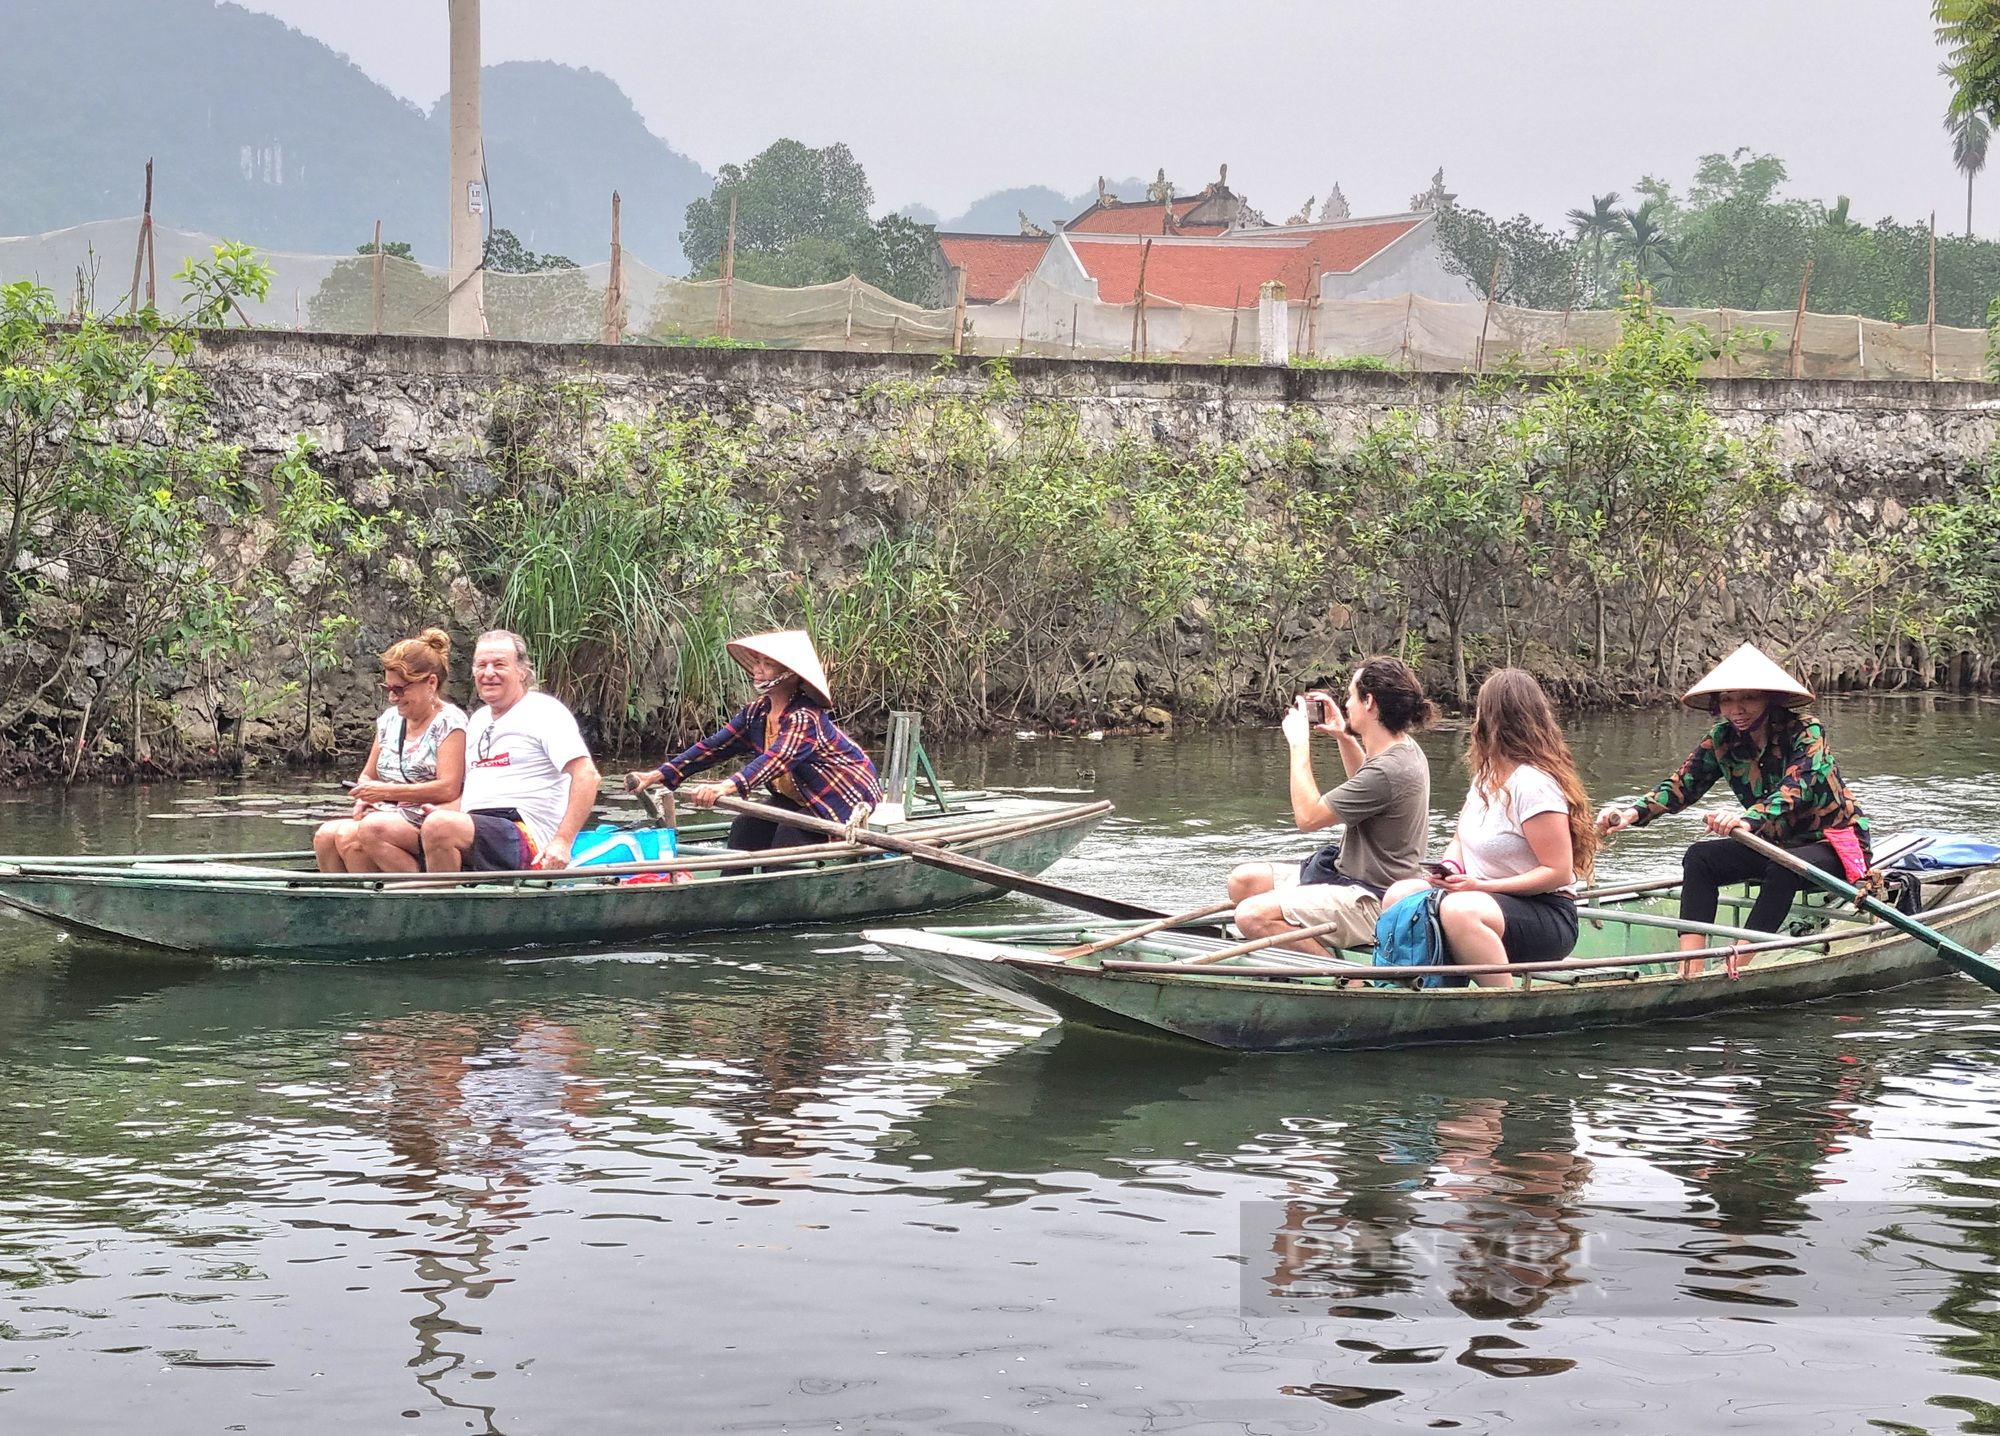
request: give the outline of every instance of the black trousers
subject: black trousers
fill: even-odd
[[[1680,917],[1695,922],[1714,923],[1720,886],[1753,880],[1761,883],[1752,911],[1740,925],[1759,932],[1779,933],[1796,896],[1808,884],[1778,864],[1770,862],[1730,837],[1695,841],[1684,854]],[[1797,857],[1828,873],[1844,877],[1844,867],[1831,845],[1823,841],[1789,848]]]
[[[731,849],[745,851],[762,851],[775,848],[820,844],[829,841],[825,835],[758,817],[742,814],[733,819],[726,845]],[[771,794],[765,805],[793,812],[806,811],[797,804],[779,795]]]

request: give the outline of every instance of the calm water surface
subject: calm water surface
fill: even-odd
[[[1038,1024],[958,989],[922,984],[847,931],[679,939],[665,949],[342,966],[173,960],[70,940],[9,914],[0,941],[0,1430],[284,1431],[1046,1433],[1300,1433],[1375,1428],[1592,1431],[2000,1429],[2000,998],[1956,978],[1838,1005],[1552,1040],[1394,1053],[1253,1058]],[[1294,855],[1274,732],[1144,741],[1003,743],[944,754],[969,782],[1109,795],[1121,812],[1057,877],[1139,899],[1192,906],[1245,854]],[[2000,704],[1882,700],[1829,706],[1842,762],[1881,824],[2000,832]],[[298,843],[278,818],[165,818],[195,797],[281,794],[296,782],[0,796],[6,851],[233,850]],[[1683,754],[1699,723],[1672,713],[1590,721],[1574,735],[1594,795],[1625,796]],[[1685,821],[1621,841],[1604,875],[1654,870],[1691,836]],[[1440,828],[1464,791],[1447,734],[1432,737]],[[1010,899],[974,911],[995,921],[1042,910]]]

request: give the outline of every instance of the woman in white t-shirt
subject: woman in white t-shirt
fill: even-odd
[[[1473,779],[1454,836],[1430,878],[1397,883],[1383,898],[1384,909],[1428,885],[1444,889],[1438,912],[1451,962],[1479,965],[1552,961],[1569,955],[1579,934],[1573,890],[1593,866],[1598,841],[1589,801],[1548,699],[1531,673],[1510,667],[1493,673],[1480,687],[1466,760]],[[1506,986],[1510,980],[1503,971],[1477,974],[1479,985]]]
[[[450,639],[435,627],[392,646],[382,654],[383,688],[392,703],[377,719],[375,737],[359,779],[350,789],[355,801],[351,817],[324,823],[315,833],[314,846],[320,869],[329,872],[414,872],[422,869],[420,832],[426,807],[457,800],[464,784],[467,717],[462,710],[441,698],[447,675]]]

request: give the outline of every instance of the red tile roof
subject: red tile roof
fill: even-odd
[[[1069,233],[1088,233],[1162,235],[1165,221],[1164,207],[1157,201],[1114,202],[1109,205],[1096,204],[1063,227]],[[1173,212],[1178,221],[1204,202],[1205,195],[1174,199]],[[1221,226],[1200,226],[1200,231],[1220,234]]]
[[[967,302],[992,303],[1001,301],[1039,264],[1051,240],[1049,236],[940,233],[937,239],[949,265],[967,270]]]
[[[1321,274],[1350,273],[1417,227],[1421,220],[1410,219],[1288,234],[1282,229],[1268,232],[1269,238],[1200,242],[1164,240],[1152,244],[1146,271],[1146,292],[1153,301],[1226,308],[1254,303],[1262,282],[1275,279],[1285,284],[1290,299],[1305,299],[1315,258]],[[1111,304],[1130,304],[1135,293],[1143,244],[1130,241],[1095,240],[1072,232],[1073,248],[1085,270],[1097,282],[1100,301]]]

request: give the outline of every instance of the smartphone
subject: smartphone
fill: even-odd
[[[1315,724],[1331,723],[1334,715],[1332,701],[1326,695],[1307,695],[1309,717]]]
[[[1451,875],[1452,871],[1443,861],[1433,861],[1425,864],[1425,870],[1433,878],[1441,881]]]

